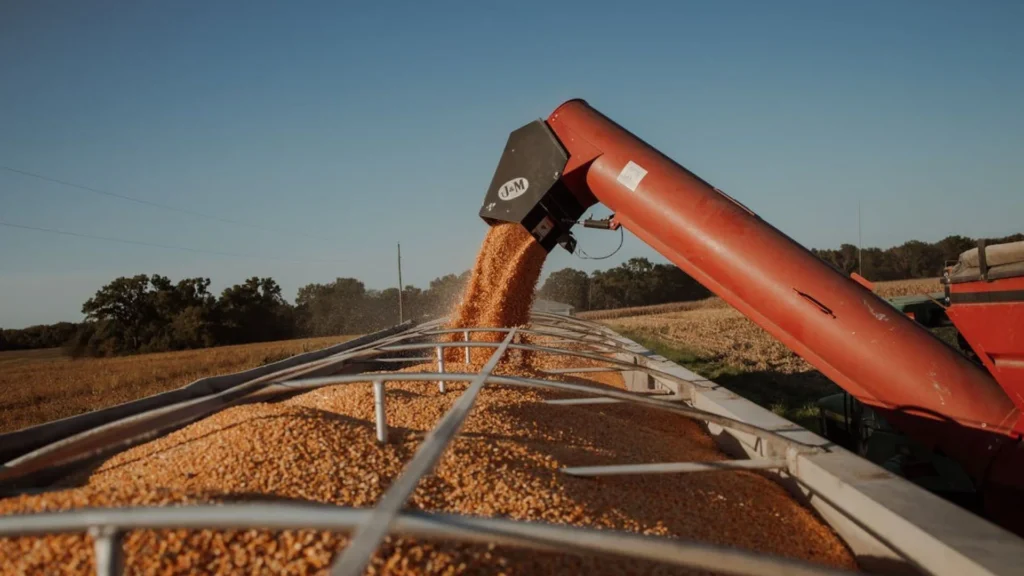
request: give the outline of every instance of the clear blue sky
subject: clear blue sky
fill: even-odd
[[[37,2],[5,2],[0,9],[0,165],[287,232],[282,234],[222,223],[101,196],[0,170],[0,222],[264,257],[249,259],[129,245],[0,227],[0,327],[80,319],[80,305],[104,283],[119,275],[209,276],[217,290],[255,274],[277,278],[290,300],[300,285],[353,275],[374,289],[395,285],[394,243],[402,242],[405,282],[424,286],[432,277],[469,268],[486,228],[476,215],[509,130],[548,113],[563,100],[580,96],[809,247],[833,247],[856,240],[857,199],[862,203],[864,242],[885,247],[913,238],[935,240],[952,233],[995,236],[1024,230],[1024,1],[837,1],[559,2]],[[545,270],[614,266],[629,257],[658,255],[630,237],[617,257],[594,264],[556,251]],[[593,255],[615,248],[615,234],[581,232],[581,245]],[[332,263],[289,262],[269,259],[339,261]]]

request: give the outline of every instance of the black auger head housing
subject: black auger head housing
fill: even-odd
[[[569,158],[568,153],[545,122],[537,119],[511,133],[479,214],[491,226],[501,222],[512,222],[522,224],[549,253],[558,243],[571,253],[575,250],[576,242],[569,230],[582,215],[585,208],[563,183],[562,176]]]

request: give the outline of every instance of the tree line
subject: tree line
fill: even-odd
[[[653,264],[645,258],[635,258],[615,268],[588,274],[579,270],[568,268],[552,273],[539,291],[542,297],[573,305],[578,310],[597,310],[659,304],[699,299],[711,295],[704,287],[672,264]],[[934,243],[913,240],[887,249],[865,248],[859,252],[855,245],[842,244],[839,249],[811,249],[813,253],[846,275],[859,271],[870,281],[881,281],[936,277],[940,275],[947,263],[955,262],[961,253],[977,246],[977,239],[953,235]],[[1011,242],[1024,240],[1024,233],[986,241],[990,244]]]
[[[304,337],[367,333],[398,323],[398,289],[372,290],[355,278],[339,278],[327,284],[310,284],[300,288],[294,304],[288,303],[275,279],[255,277],[227,288],[218,295],[211,293],[209,278],[187,278],[175,282],[163,275],[120,277],[103,286],[81,306],[86,321],[0,330],[0,350],[16,350],[62,347],[72,356],[107,356],[168,351]],[[425,290],[408,285],[403,292],[403,311],[406,319],[419,319],[444,314],[458,297],[468,276],[467,271],[461,275],[451,274],[434,279]]]
[[[844,273],[849,274],[862,269],[861,275],[872,281],[883,281],[934,277],[939,276],[947,263],[955,262],[961,253],[977,246],[977,240],[965,236],[953,235],[934,243],[912,240],[898,246],[883,250],[878,248],[863,248],[858,259],[858,248],[850,244],[842,244],[838,250],[824,250],[812,249],[812,252]],[[987,240],[989,244],[1012,242],[1024,240],[1024,234],[1019,234]]]
[[[670,264],[655,264],[644,258],[633,258],[619,266],[601,271],[595,271],[589,275],[580,270],[567,268],[551,273],[538,292],[539,297],[572,305],[577,311],[606,309],[648,305],[699,299],[712,295],[708,290],[677,267]]]
[[[645,258],[635,258],[615,268],[588,274],[579,270],[568,268],[552,273],[540,290],[542,297],[573,305],[578,310],[597,310],[650,305],[699,299],[711,295],[704,287],[673,265],[665,264],[653,264]],[[953,235],[934,243],[913,240],[887,249],[871,247],[859,251],[855,245],[842,244],[839,249],[811,249],[813,253],[846,275],[859,271],[870,281],[883,281],[935,277],[939,276],[947,263],[955,262],[961,253],[977,246],[977,239]],[[1024,240],[1024,233],[986,241],[990,244],[1011,242]]]
[[[271,278],[253,277],[213,295],[208,278],[187,278],[175,282],[162,275],[140,275],[112,280],[82,305],[85,322],[33,326],[18,330],[0,330],[0,350],[64,347],[70,355],[106,356],[187,349],[294,338],[368,333],[398,322],[398,289],[372,290],[356,278],[339,278],[329,283],[301,286],[293,305],[283,297],[280,286]],[[591,273],[567,268],[551,273],[538,292],[540,297],[570,304],[578,310],[595,310],[658,304],[704,298],[711,295],[704,287],[672,264],[654,264],[645,258],[634,258],[616,267]],[[863,276],[873,281],[934,277],[962,252],[977,245],[975,240],[961,236],[950,236],[935,243],[912,241],[888,249],[868,248],[861,252]],[[469,271],[434,278],[425,289],[407,285],[402,292],[404,318],[421,319],[446,314],[461,295]],[[812,250],[818,256],[845,274],[859,270],[857,247],[845,243],[837,250]],[[993,243],[1024,240],[1024,233],[989,241]]]

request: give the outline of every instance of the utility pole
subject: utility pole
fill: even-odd
[[[858,227],[858,275],[863,276],[862,263],[862,236],[861,213],[861,202],[858,197],[858,209],[857,213]]]
[[[398,280],[398,301],[399,321],[400,325],[404,320],[402,295],[403,291],[402,275],[401,270],[401,255],[400,242],[397,246]]]

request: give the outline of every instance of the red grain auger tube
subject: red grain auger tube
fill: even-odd
[[[545,122],[537,121],[512,132],[480,214],[487,222],[520,221],[548,251],[557,243],[571,249],[575,242],[569,231],[587,207],[599,201],[615,212],[615,220],[789,347],[860,401],[877,408],[893,425],[921,443],[959,461],[980,485],[984,483],[994,456],[1019,462],[1021,453],[1014,446],[1021,430],[1020,413],[1002,388],[988,374],[854,280],[838,272],[758,216],[580,100],[571,100],[558,107]]]

